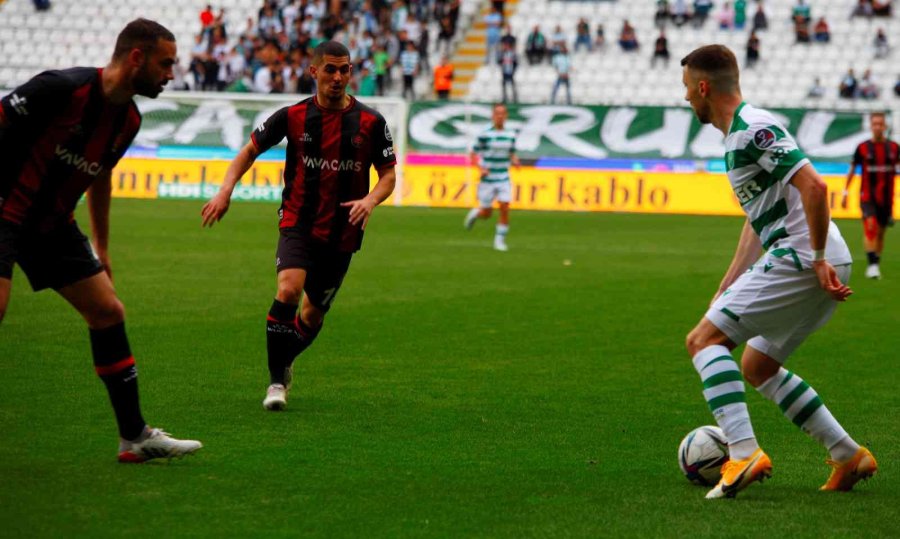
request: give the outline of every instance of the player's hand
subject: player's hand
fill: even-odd
[[[847,209],[848,207],[848,192],[845,190],[842,195],[842,199],[841,204],[842,209]]]
[[[365,196],[365,198],[341,203],[341,207],[350,207],[349,216],[349,221],[351,225],[357,225],[361,223],[361,227],[364,231],[370,216],[376,205],[375,201]]]
[[[840,281],[834,268],[831,264],[823,260],[813,261],[813,268],[818,278],[821,288],[825,290],[835,301],[844,302],[853,292],[848,286]]]
[[[203,227],[211,226],[222,219],[229,208],[230,204],[230,193],[220,192],[204,205],[201,214]]]

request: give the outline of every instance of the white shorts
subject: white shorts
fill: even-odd
[[[511,182],[507,181],[499,181],[497,182],[479,182],[477,190],[477,195],[480,207],[485,208],[491,208],[495,199],[502,203],[507,203],[511,202]]]
[[[831,317],[838,303],[819,287],[818,279],[813,269],[799,270],[790,257],[780,258],[766,255],[733,283],[716,301],[704,315],[735,344],[744,343],[782,363],[811,334],[826,323]],[[846,284],[849,279],[852,267],[848,264],[835,267],[839,279]]]

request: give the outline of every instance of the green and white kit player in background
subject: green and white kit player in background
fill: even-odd
[[[753,482],[771,476],[772,462],[757,444],[745,401],[743,378],[780,408],[786,417],[829,450],[832,474],[821,490],[850,490],[855,483],[874,474],[878,468],[874,457],[847,434],[809,384],[782,366],[791,353],[812,333],[828,321],[837,305],[853,293],[845,284],[850,276],[851,254],[835,224],[830,219],[826,186],[785,128],[769,112],[743,103],[735,55],[723,45],[709,45],[695,50],[682,60],[686,97],[701,123],[715,126],[725,134],[725,160],[728,179],[747,216],[735,255],[705,316],[687,337],[686,345],[703,383],[705,399],[728,440],[730,459],[722,468],[723,477],[706,498],[730,497]],[[740,370],[730,351],[746,341]]]
[[[509,206],[512,191],[509,170],[511,165],[519,167],[520,163],[515,151],[515,131],[504,128],[508,113],[505,105],[495,103],[492,114],[492,127],[480,134],[471,152],[471,163],[480,169],[480,179],[477,194],[479,207],[471,209],[464,220],[465,229],[471,229],[477,219],[487,219],[491,217],[494,199],[498,200],[500,213],[494,241],[494,249],[507,252],[508,248],[505,240],[509,227]]]

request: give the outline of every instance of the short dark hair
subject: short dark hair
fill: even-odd
[[[736,57],[732,51],[723,45],[716,44],[704,46],[694,50],[681,60],[681,65],[693,70],[701,72],[708,76],[714,91],[723,92],[731,92],[739,89],[739,71]]]
[[[316,46],[313,52],[313,63],[318,64],[322,61],[323,57],[327,55],[338,57],[350,57],[350,51],[342,44],[335,41],[325,41]]]
[[[154,21],[142,18],[138,18],[128,23],[122,31],[118,35],[113,55],[113,59],[122,59],[133,49],[138,48],[147,53],[151,53],[155,48],[160,39],[173,42],[176,41],[174,34],[162,25]]]
[[[886,112],[882,111],[874,111],[870,113],[870,119],[876,117],[881,117],[882,119],[886,121],[887,120],[887,116]]]

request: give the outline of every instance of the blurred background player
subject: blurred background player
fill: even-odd
[[[785,416],[829,450],[832,473],[821,490],[850,490],[855,483],[874,474],[878,468],[873,455],[848,435],[809,384],[781,365],[809,335],[830,319],[837,305],[853,292],[847,287],[852,257],[836,225],[830,219],[826,185],[788,132],[771,113],[743,102],[736,58],[730,50],[718,44],[698,48],[682,60],[685,95],[701,124],[711,124],[725,135],[727,179],[747,216],[735,255],[705,316],[686,338],[686,347],[701,378],[707,403],[728,441],[730,460],[723,466],[721,481],[707,494],[707,498],[732,497],[752,483],[771,475],[772,462],[758,445],[746,406],[743,378],[780,407]],[[730,351],[746,341],[740,370]]]
[[[493,203],[495,199],[499,202],[500,214],[494,240],[494,249],[507,252],[508,248],[505,240],[509,229],[509,204],[511,200],[511,184],[509,172],[510,164],[519,167],[520,163],[515,151],[515,131],[504,128],[508,114],[506,106],[502,104],[495,104],[492,113],[492,126],[479,135],[470,156],[471,163],[479,168],[480,180],[477,190],[479,207],[471,209],[465,218],[464,225],[466,229],[471,229],[477,219],[487,219],[491,217]]]
[[[867,278],[881,279],[880,263],[886,228],[893,225],[894,178],[900,163],[900,146],[886,137],[886,117],[884,113],[874,113],[870,115],[871,139],[860,144],[856,149],[846,182],[842,204],[845,209],[848,205],[847,196],[857,168],[862,166],[861,175],[860,202],[863,217],[864,241],[868,264],[865,274]]]
[[[154,458],[183,456],[203,447],[198,441],[173,439],[160,429],[150,429],[143,420],[139,404],[136,368],[125,331],[124,308],[113,289],[108,248],[111,172],[131,144],[140,127],[141,117],[132,97],[139,95],[155,98],[172,78],[176,55],[175,38],[170,31],[153,21],[137,18],[120,32],[111,61],[105,68],[78,67],[64,70],[42,72],[0,100],[0,150],[3,166],[0,176],[0,321],[9,301],[14,263],[19,265],[35,291],[52,287],[79,312],[88,324],[95,371],[107,388],[117,421],[120,437],[119,462],[141,462]],[[86,191],[94,241],[93,248],[74,221],[73,210]]]
[[[317,81],[317,94],[298,103],[279,110],[252,132],[251,139],[230,164],[219,193],[202,208],[203,226],[211,226],[226,214],[235,185],[259,155],[288,137],[282,205],[279,211],[279,240],[276,254],[277,292],[267,318],[267,347],[270,382],[263,404],[267,410],[283,410],[292,380],[292,364],[296,357],[310,346],[321,330],[324,319],[346,275],[353,253],[361,247],[364,230],[372,211],[392,193],[395,182],[395,159],[391,135],[383,116],[346,93],[352,70],[349,50],[338,42],[326,41],[316,47],[310,71]],[[379,180],[370,193],[370,169],[374,164]]]

